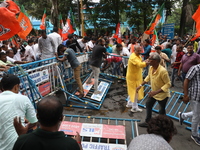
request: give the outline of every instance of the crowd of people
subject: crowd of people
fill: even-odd
[[[166,147],[171,148],[166,143],[170,141],[176,130],[171,120],[165,116],[165,107],[170,96],[170,88],[176,85],[175,80],[182,80],[184,93],[183,100],[186,104],[190,99],[191,107],[191,112],[185,113],[179,112],[180,121],[181,125],[186,117],[192,117],[192,133],[191,137],[197,145],[200,145],[200,138],[198,132],[198,126],[200,122],[200,93],[199,95],[200,87],[200,64],[200,38],[193,42],[189,41],[189,36],[183,40],[177,37],[172,40],[168,40],[166,36],[160,36],[160,45],[151,45],[151,40],[131,35],[130,38],[123,38],[121,43],[118,43],[116,39],[111,36],[102,36],[98,37],[92,36],[79,37],[75,35],[69,34],[68,39],[63,41],[58,33],[58,29],[54,28],[52,33],[47,35],[45,30],[42,30],[40,37],[31,36],[25,41],[17,39],[16,43],[9,41],[2,41],[0,44],[0,71],[5,72],[11,67],[17,64],[23,64],[54,57],[59,61],[68,61],[74,72],[74,77],[78,86],[78,97],[81,98],[85,95],[80,76],[81,65],[76,57],[76,53],[80,53],[91,52],[91,56],[89,61],[92,71],[86,83],[90,84],[94,76],[94,94],[101,94],[98,88],[99,72],[103,72],[111,66],[113,66],[112,74],[126,76],[126,84],[128,96],[128,101],[126,107],[131,107],[131,112],[143,112],[138,106],[138,101],[144,98],[144,91],[143,86],[149,82],[151,86],[151,90],[148,94],[148,98],[146,102],[146,120],[138,126],[143,127],[148,127],[148,132],[150,135],[134,139],[130,144],[129,149],[140,149],[138,140],[143,139],[156,138],[162,142]],[[27,97],[19,94],[19,78],[14,75],[3,75],[1,82],[0,107],[1,111],[0,120],[5,120],[0,129],[0,143],[5,143],[0,145],[0,149],[4,149],[9,150],[13,148],[14,150],[33,149],[49,149],[53,147],[69,147],[69,149],[81,149],[81,141],[79,133],[74,140],[64,137],[64,132],[58,132],[59,125],[62,120],[62,105],[52,97],[47,97],[38,103],[37,112],[37,116],[33,107]],[[152,108],[157,100],[160,107],[158,118],[152,118]],[[36,125],[39,122],[41,128],[28,135],[24,135],[17,139],[18,135],[26,134],[31,127]],[[169,129],[170,133],[164,133],[162,126],[166,124],[166,129]],[[160,124],[155,124],[156,120],[160,120]],[[168,74],[172,67],[172,75]],[[47,142],[51,144],[47,147],[45,146]],[[25,117],[29,123],[25,124]],[[55,138],[60,141],[56,143]],[[19,116],[22,118],[15,118]],[[14,118],[14,125],[12,123]],[[31,142],[33,139],[34,143]]]

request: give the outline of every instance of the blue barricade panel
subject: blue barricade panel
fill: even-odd
[[[127,149],[127,139],[129,140],[139,135],[138,129],[138,125],[137,124],[140,120],[131,119],[117,118],[97,117],[89,116],[69,115],[63,115],[65,116],[64,121],[70,122],[68,123],[74,122],[74,126],[72,123],[72,126],[68,125],[64,125],[64,129],[60,127],[60,130],[64,131],[68,131],[66,133],[74,132],[73,131],[73,127],[76,126],[76,130],[78,130],[78,126],[81,125],[82,129],[79,131],[82,137],[82,143],[83,149],[87,149],[88,144],[90,145],[94,145],[99,146],[97,145],[102,145],[110,147],[115,146],[115,147],[120,146],[125,147],[123,148]],[[105,137],[100,135],[109,134],[109,131],[105,132],[106,131],[101,128],[107,125],[112,126],[114,131],[116,127],[116,132],[120,132],[120,128],[125,128],[124,135],[126,136],[123,138],[114,138],[114,133],[112,138],[106,138]],[[88,133],[92,136],[84,136],[82,135],[86,133],[87,135]],[[87,124],[87,128],[84,128],[84,124]],[[109,137],[112,136],[111,134]]]
[[[87,93],[83,98],[79,99],[77,95],[76,97],[77,90],[75,90],[71,95],[69,92],[62,90],[65,92],[70,95],[67,101],[67,106],[72,107],[82,108],[93,109],[100,109],[101,106],[107,94],[112,83],[112,80],[106,79],[105,80],[104,76],[101,76],[99,77],[98,90],[102,92],[101,94],[96,94],[98,95],[93,94],[94,90],[93,86],[94,86],[93,84],[89,85],[85,84],[88,78],[87,76],[83,82],[84,92]]]

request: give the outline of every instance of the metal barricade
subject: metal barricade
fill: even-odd
[[[191,111],[190,106],[189,108],[190,103],[184,104],[182,100],[179,98],[183,97],[183,93],[172,91],[170,91],[171,97],[170,96],[166,105],[166,115],[176,120],[179,120],[178,112],[189,112]],[[138,105],[144,108],[146,108],[146,101],[148,97],[148,92],[152,91],[151,90],[151,89],[150,85],[146,84],[144,87],[144,91],[145,95],[143,99],[140,101]],[[158,113],[159,111],[159,105],[157,101],[152,109],[153,111]],[[191,125],[191,118],[186,119],[188,120],[184,120],[184,124],[185,123],[189,125]],[[187,129],[190,129],[188,126]]]
[[[125,139],[113,139],[109,138],[93,137],[82,136],[82,143],[87,142],[93,143],[93,142],[97,143],[112,144],[120,144],[127,145],[127,143],[130,143],[130,140],[139,135],[138,126],[138,122],[140,122],[140,120],[134,119],[115,118],[101,117],[88,116],[72,115],[64,115],[64,121],[76,122],[81,123],[101,124],[110,125],[121,125],[125,127]]]
[[[68,63],[64,62],[62,63],[57,61],[55,57],[47,59],[41,60],[18,66],[11,67],[8,73],[17,75],[20,79],[21,83],[20,84],[20,90],[22,94],[27,95],[35,107],[36,107],[35,102],[40,100],[43,96],[49,95],[54,93],[58,90],[60,90],[60,86],[64,91],[72,91],[72,84],[75,81],[73,77],[73,71]],[[76,56],[78,57],[77,58],[82,65],[81,72],[81,76],[82,78],[88,75],[89,71],[88,72],[89,67],[88,62],[88,55],[90,54],[80,54]],[[67,102],[67,95],[64,93],[66,100]]]
[[[104,60],[101,67],[101,76],[102,75],[110,76],[111,77],[120,79],[125,80],[126,70],[128,62],[129,57],[127,56],[122,56],[109,54],[111,55],[107,56],[107,59],[111,59],[111,57],[116,57],[116,58],[120,57],[122,59],[121,63],[112,61],[111,63],[110,61],[110,66],[108,68],[107,67],[108,63],[104,58]],[[103,68],[107,68],[108,69],[102,70]]]

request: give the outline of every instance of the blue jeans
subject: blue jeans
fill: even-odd
[[[112,74],[114,75],[118,74],[116,75],[121,75],[120,64],[121,66],[122,61],[118,62],[114,62],[113,65],[113,69]]]
[[[171,79],[172,86],[174,86],[175,75],[176,76],[178,76],[179,80],[183,82],[183,81],[182,77],[177,75],[178,71],[178,69],[174,68],[173,69]]]
[[[147,66],[143,69],[143,77],[145,78],[148,74],[149,69],[149,65]]]
[[[185,78],[187,73],[182,72],[182,79],[184,83]]]

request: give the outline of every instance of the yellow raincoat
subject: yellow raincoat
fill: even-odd
[[[144,67],[146,67],[146,63],[144,62],[142,62],[142,60],[141,56],[138,56],[134,53],[132,53],[128,61],[128,67],[126,77],[127,84],[128,94],[130,97],[130,101],[133,102],[135,101],[136,92],[136,88],[141,85],[141,84],[143,81],[142,72]],[[139,100],[143,99],[144,95],[143,87],[139,90],[138,95],[138,100]]]

